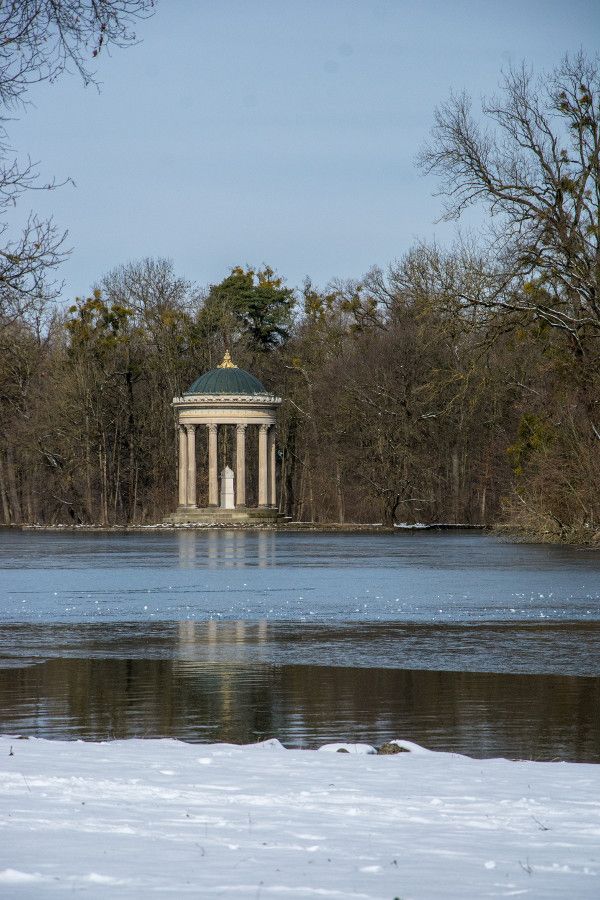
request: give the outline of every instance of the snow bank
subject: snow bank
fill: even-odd
[[[462,900],[487,897],[596,898],[600,896],[600,766],[474,759],[424,751],[409,741],[398,742],[407,752],[381,757],[362,752],[335,753],[285,750],[277,740],[250,747],[186,744],[171,740],[134,740],[105,743],[57,742],[0,737],[0,896],[15,898],[60,897],[71,891],[112,898],[182,897],[321,898]]]
[[[339,742],[324,745],[317,749],[321,751],[328,752],[363,754],[375,754],[377,751],[373,746],[362,743],[355,743]]]

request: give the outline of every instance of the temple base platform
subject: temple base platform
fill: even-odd
[[[229,525],[276,524],[279,517],[278,509],[269,507],[225,509],[217,507],[195,507],[190,508],[180,507],[177,511],[165,519],[165,523],[174,525],[185,524],[212,525],[210,524]]]

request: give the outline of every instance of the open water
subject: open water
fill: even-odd
[[[600,551],[518,544],[473,531],[400,531],[395,534],[335,534],[252,531],[154,531],[131,533],[92,533],[0,530],[0,731],[57,738],[102,738],[164,735],[194,741],[251,741],[275,735],[286,745],[311,747],[332,739],[363,740],[377,744],[393,737],[407,738],[431,747],[482,756],[600,761]]]

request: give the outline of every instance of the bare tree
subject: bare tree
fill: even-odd
[[[444,219],[457,219],[470,205],[483,204],[492,215],[492,248],[498,263],[498,289],[475,299],[488,307],[501,306],[524,313],[564,332],[577,355],[588,356],[600,337],[600,237],[599,218],[600,192],[600,75],[598,59],[592,61],[580,53],[564,60],[548,77],[536,79],[525,65],[504,74],[500,95],[482,102],[483,123],[474,116],[468,95],[453,96],[436,111],[432,139],[419,156],[423,169],[441,176],[440,194],[445,198]]]
[[[90,65],[103,48],[111,46],[125,47],[137,41],[133,26],[135,20],[150,14],[154,6],[154,0],[0,0],[0,101],[6,108],[21,103],[30,86],[41,81],[53,81],[70,66],[78,72],[86,84],[95,82],[95,75]]]
[[[132,26],[135,20],[151,13],[154,0],[0,0],[0,239],[3,243],[0,247],[0,329],[20,317],[39,310],[40,306],[57,295],[58,285],[52,281],[53,274],[65,257],[65,233],[49,221],[43,221],[31,214],[20,234],[11,237],[6,218],[23,193],[34,189],[46,190],[57,186],[54,181],[41,183],[36,166],[29,158],[22,161],[16,157],[10,145],[7,126],[15,111],[24,107],[28,90],[35,83],[54,80],[68,68],[74,69],[87,85],[96,81],[90,65],[104,47],[129,45],[136,40]]]

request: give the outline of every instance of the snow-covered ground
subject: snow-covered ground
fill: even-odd
[[[285,750],[275,740],[250,747],[184,744],[173,740],[133,740],[102,743],[62,742],[0,737],[0,897],[34,898],[82,893],[96,896],[138,898],[161,896],[268,898],[416,898],[458,900],[490,897],[569,898],[575,900],[600,897],[600,765],[482,760],[420,750],[387,756]]]

